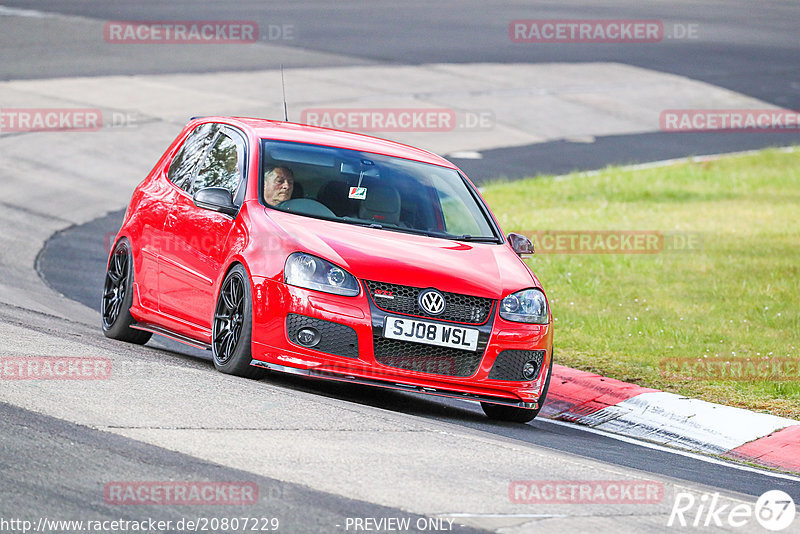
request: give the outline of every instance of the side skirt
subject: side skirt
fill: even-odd
[[[146,323],[133,323],[130,328],[146,331],[166,337],[193,347],[205,350],[211,350],[211,345],[209,344],[172,331],[168,329],[159,326]]]

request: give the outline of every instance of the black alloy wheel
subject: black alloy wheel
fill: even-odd
[[[130,327],[135,321],[130,312],[133,298],[133,260],[130,245],[127,239],[123,238],[116,245],[109,259],[104,285],[101,307],[102,324],[104,335],[110,338],[137,344],[145,344],[153,334]]]
[[[257,379],[266,375],[266,370],[250,365],[251,358],[252,302],[250,292],[249,276],[243,266],[237,264],[232,268],[223,281],[217,301],[212,328],[212,351],[215,368],[223,373]]]

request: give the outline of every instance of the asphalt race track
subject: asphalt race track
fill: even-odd
[[[66,21],[44,39],[34,39],[26,23],[9,28],[0,37],[4,50],[13,49],[15,61],[3,63],[0,80],[53,77],[256,70],[277,68],[379,64],[417,65],[443,63],[542,64],[556,62],[614,62],[684,76],[743,94],[782,108],[797,109],[800,105],[800,43],[796,38],[797,5],[790,1],[769,2],[769,9],[757,2],[738,0],[656,2],[622,1],[584,3],[575,0],[550,2],[486,2],[479,0],[437,2],[405,2],[401,11],[385,0],[337,3],[335,8],[326,2],[196,1],[85,2],[77,1],[48,2],[45,10],[39,0],[7,0],[1,5],[104,20],[194,20],[251,20],[259,23],[263,45],[234,53],[215,47],[213,54],[195,54],[177,47],[131,46],[99,46],[89,32],[76,32],[73,21]],[[798,134],[770,133],[701,134],[660,132],[642,136],[595,136],[595,143],[563,139],[484,152],[482,161],[452,157],[473,179],[502,176],[514,178],[539,173],[558,173],[694,155],[711,154],[798,143]],[[593,19],[663,20],[666,35],[662,42],[649,44],[530,44],[509,42],[508,23],[518,19]],[[291,26],[290,35],[268,29]],[[693,27],[695,33],[680,38]]]
[[[108,250],[131,192],[190,116],[214,111],[277,116],[281,108],[275,68],[285,65],[292,115],[304,108],[331,105],[413,106],[420,101],[491,113],[495,124],[487,130],[386,135],[448,155],[476,180],[522,176],[796,144],[800,135],[781,133],[669,133],[658,130],[656,103],[671,97],[680,105],[799,108],[800,102],[800,41],[796,37],[800,7],[792,2],[707,1],[703,2],[439,2],[343,2],[50,2],[0,0],[0,108],[94,107],[108,116],[128,116],[129,124],[90,132],[0,132],[0,356],[106,357],[114,368],[108,379],[91,381],[0,381],[0,532],[21,532],[2,520],[178,520],[239,517],[278,518],[281,532],[397,532],[391,528],[356,528],[354,519],[408,518],[412,531],[581,532],[603,529],[618,532],[664,532],[677,494],[718,495],[721,503],[751,505],[767,490],[782,489],[800,501],[800,478],[587,431],[577,426],[538,419],[525,426],[489,422],[475,404],[278,375],[252,382],[215,373],[208,353],[155,337],[143,348],[111,341],[102,336],[97,309]],[[531,19],[659,19],[668,30],[696,25],[697,39],[672,39],[653,44],[553,45],[510,43],[509,21]],[[260,42],[246,46],[112,45],[102,40],[104,20],[254,20],[263,29]],[[509,493],[515,481],[647,481],[663,487],[664,498],[649,504],[532,504],[514,501]],[[103,495],[108,485],[119,481],[198,483],[213,481],[255,485],[257,502],[243,505],[121,505]],[[532,127],[521,107],[530,101],[536,111],[557,110]],[[292,39],[269,33],[290,27]],[[712,525],[703,532],[738,531]],[[79,532],[77,527],[45,530]]]
[[[489,422],[478,405],[399,392],[377,390],[355,385],[317,381],[278,375],[269,379],[286,387],[376,407],[440,421],[498,435],[531,444],[585,456],[605,462],[674,477],[690,482],[703,483],[752,495],[758,495],[774,487],[800,488],[800,481],[778,480],[748,472],[734,470],[723,464],[705,464],[696,458],[679,456],[659,450],[642,451],[641,446],[586,432],[579,428],[539,420],[529,423],[538,431],[532,432],[526,427]],[[70,228],[53,236],[44,247],[37,261],[37,267],[45,280],[57,291],[90,307],[96,306],[100,299],[107,254],[106,242],[97,238],[120,226],[124,212],[115,212],[86,224]],[[209,371],[213,371],[209,352],[196,349],[162,338],[154,338],[147,345],[162,347],[165,351],[189,355],[208,361]]]

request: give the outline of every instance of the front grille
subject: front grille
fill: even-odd
[[[541,369],[546,352],[545,350],[535,350],[531,351],[521,350],[505,350],[498,355],[488,377],[491,379],[513,381],[529,381],[522,374],[523,367],[526,362],[530,360],[536,361],[537,369],[537,376]]]
[[[477,370],[483,355],[483,349],[476,352],[384,338],[376,334],[373,338],[374,344],[374,354],[376,361],[387,366],[424,373],[458,377],[467,377],[473,375]]]
[[[350,358],[358,358],[358,344],[356,331],[349,326],[316,318],[295,314],[288,314],[286,322],[287,335],[293,343],[303,346],[297,339],[297,333],[301,328],[308,327],[316,329],[320,334],[319,344],[309,348],[327,353]]]
[[[492,299],[452,293],[442,292],[445,298],[446,304],[444,312],[438,315],[434,316],[421,309],[418,303],[418,297],[420,292],[426,289],[374,281],[365,281],[366,285],[374,303],[380,308],[386,311],[402,314],[419,316],[471,324],[482,324],[489,318],[493,305]],[[384,295],[391,295],[392,298],[376,296],[376,291]]]

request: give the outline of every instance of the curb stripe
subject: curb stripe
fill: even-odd
[[[545,404],[542,409],[542,416],[549,418],[575,422],[581,418],[599,411],[605,408],[617,405],[620,402],[645,392],[653,392],[658,390],[642,387],[599,375],[554,364],[550,387]]]
[[[721,454],[750,441],[769,435],[777,430],[796,423],[795,421],[766,414],[755,413],[744,409],[721,405],[664,392],[643,393],[606,410],[614,412],[615,417],[605,417],[601,414],[595,414],[587,419],[599,416],[606,421],[593,426],[599,429],[631,436],[692,451],[716,454]]]
[[[690,451],[721,455],[731,459],[748,461],[768,467],[800,472],[800,422],[794,420],[689,398],[554,364],[549,394],[541,412],[542,417],[571,422],[600,430]]]
[[[734,449],[723,455],[733,459],[751,461],[770,467],[793,471],[800,472],[800,425],[794,424],[770,435],[745,444]]]

